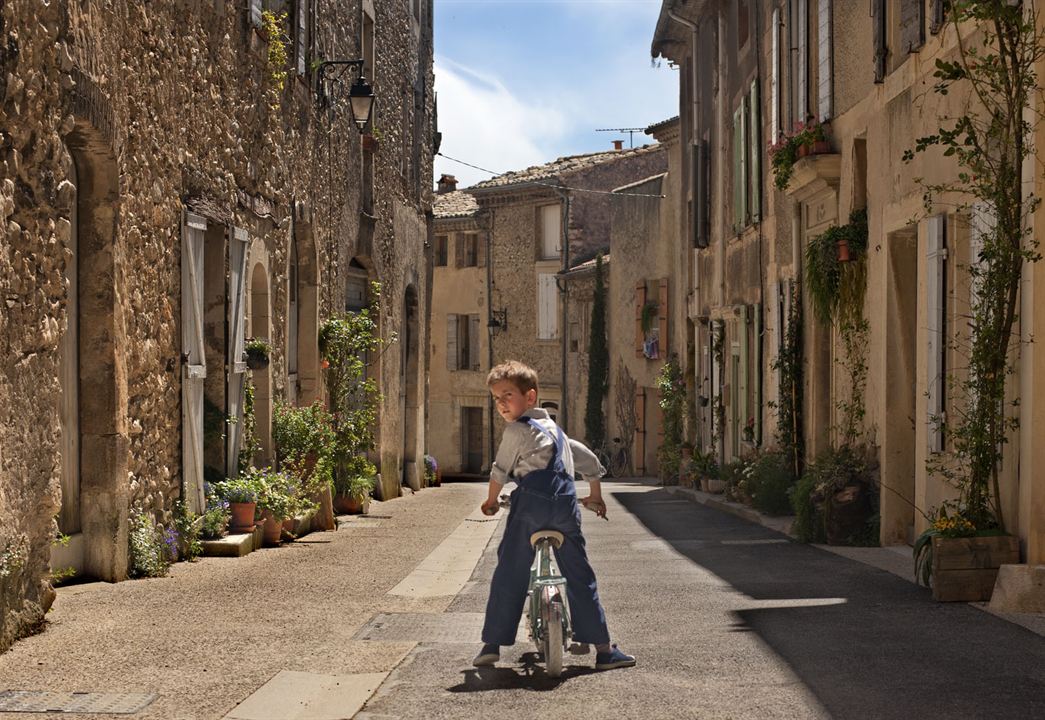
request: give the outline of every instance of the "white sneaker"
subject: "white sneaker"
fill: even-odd
[[[499,646],[492,644],[484,644],[480,651],[473,660],[473,666],[479,667],[494,666],[499,659]]]

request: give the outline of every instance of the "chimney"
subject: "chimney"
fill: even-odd
[[[612,141],[614,148],[615,151],[621,151],[623,148],[623,140],[614,140]]]
[[[440,176],[438,183],[438,187],[437,194],[444,194],[456,191],[457,187],[457,181],[455,176],[446,174]]]

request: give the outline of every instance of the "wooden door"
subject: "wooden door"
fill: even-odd
[[[243,399],[247,368],[244,357],[246,326],[246,288],[248,235],[245,229],[235,227],[230,229],[229,256],[229,281],[227,365],[228,369],[227,392],[227,414],[231,421],[227,425],[226,475],[233,478],[238,474],[238,458],[242,443]]]
[[[182,240],[182,431],[183,457],[183,496],[190,510],[199,513],[205,506],[203,486],[203,406],[206,371],[203,316],[204,258],[204,234],[207,226],[204,218],[185,212]]]
[[[466,407],[462,409],[463,415],[462,421],[464,441],[463,455],[464,461],[464,472],[476,474],[481,473],[483,462],[483,411],[481,407]]]

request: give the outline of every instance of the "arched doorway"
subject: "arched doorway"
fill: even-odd
[[[65,271],[69,280],[68,325],[62,348],[61,371],[62,391],[62,502],[59,518],[60,529],[74,538],[70,545],[72,556],[63,558],[64,566],[74,566],[84,575],[112,582],[128,577],[128,530],[129,490],[127,478],[129,446],[127,427],[127,388],[122,310],[117,301],[114,245],[119,207],[118,170],[111,148],[90,123],[78,120],[65,140],[70,153],[70,229],[68,246],[72,256]]]
[[[416,490],[420,489],[422,476],[417,457],[419,414],[419,325],[417,292],[412,284],[407,287],[404,300],[401,366],[401,403],[403,422],[403,476],[402,483]]]
[[[259,466],[271,464],[273,453],[271,425],[272,419],[271,364],[263,369],[251,370],[251,380],[254,390],[254,406],[255,430],[260,448],[254,462]],[[263,263],[258,262],[252,267],[250,283],[251,304],[249,333],[251,337],[271,341],[271,325],[268,274]]]

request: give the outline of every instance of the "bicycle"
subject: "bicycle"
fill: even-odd
[[[599,461],[607,471],[609,477],[623,477],[627,474],[629,462],[627,451],[620,438],[613,438],[611,442],[617,448],[611,453],[602,447],[594,451]]]
[[[565,539],[561,532],[554,530],[539,530],[531,535],[530,543],[536,552],[530,573],[527,608],[529,634],[544,662],[546,671],[550,677],[557,678],[561,676],[563,665],[563,656],[572,641],[572,631],[567,596],[567,580],[561,573],[555,560],[553,550],[560,547]],[[502,495],[499,499],[499,506],[506,509],[510,507],[510,495]]]

